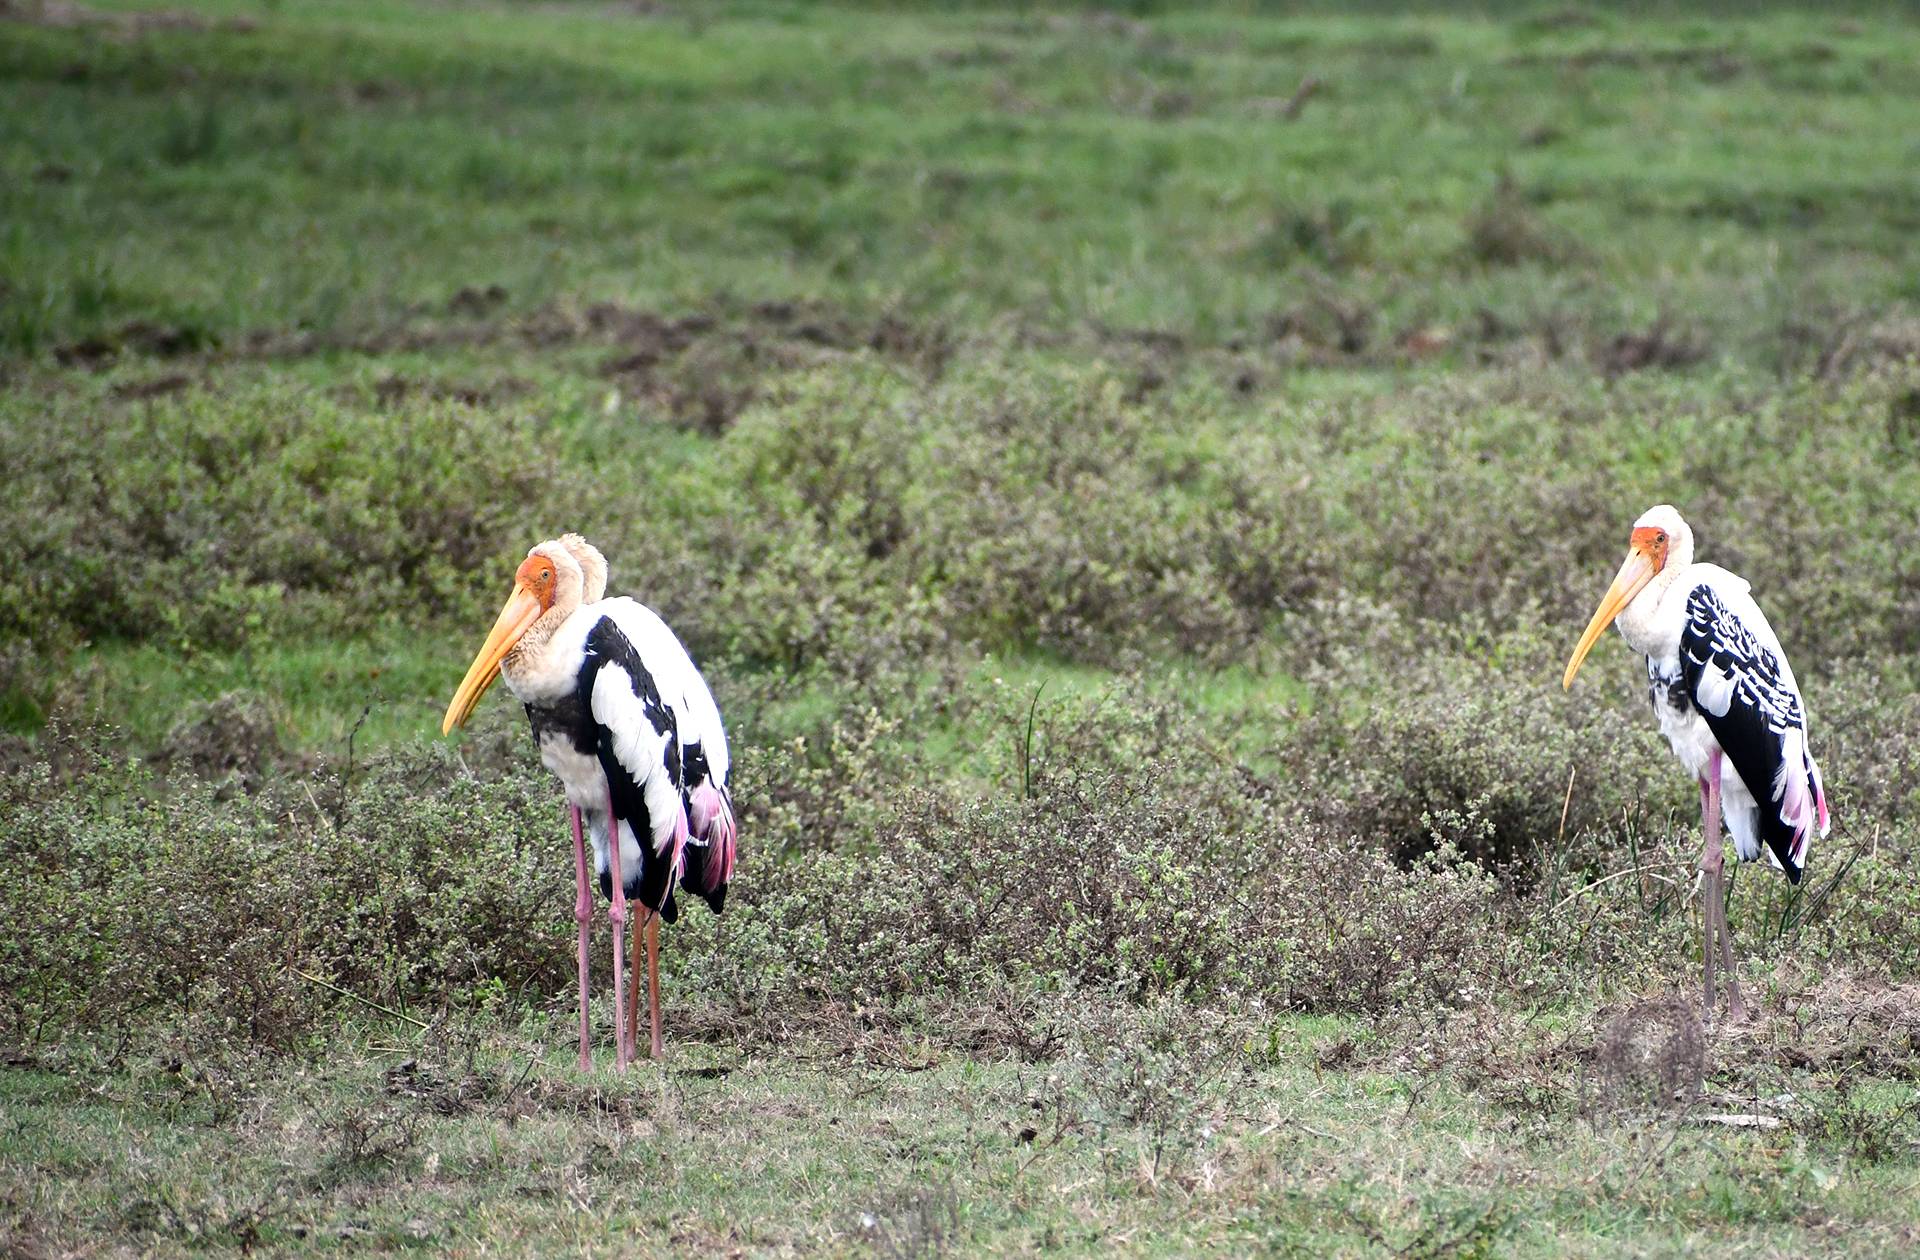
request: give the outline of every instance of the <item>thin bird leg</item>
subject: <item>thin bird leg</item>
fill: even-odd
[[[638,1060],[637,1046],[640,985],[640,978],[643,973],[643,940],[646,926],[651,920],[653,912],[642,905],[640,916],[636,922],[629,946],[629,972],[632,977],[627,996],[627,1026],[629,1037],[629,1057]]]
[[[579,1065],[584,1073],[591,1068],[589,1010],[589,948],[592,907],[590,879],[580,810],[569,801],[567,809],[572,833],[577,879],[575,915],[578,926],[578,973],[580,1008],[579,1023]]]
[[[1721,825],[1720,793],[1721,754],[1716,751],[1710,755],[1708,774],[1711,800],[1709,832],[1709,843],[1713,850],[1714,864],[1710,892],[1719,944],[1721,969],[1725,974],[1729,997],[1729,1016],[1735,1022],[1744,1022],[1748,1016],[1738,988],[1737,973],[1731,943],[1731,934],[1726,915],[1726,891],[1724,877],[1724,849],[1720,839]]]
[[[626,1018],[624,957],[627,906],[620,860],[620,826],[609,789],[608,855],[612,905],[610,912],[613,940],[614,994],[616,1032],[616,1070],[622,1072],[627,1069],[629,1045]]]
[[[657,912],[649,916],[646,926],[647,966],[651,1031],[651,1055],[656,1060],[663,1058],[662,1015],[659,975],[659,916]]]
[[[1737,971],[1731,944],[1731,934],[1726,915],[1726,884],[1723,875],[1715,878],[1720,887],[1717,917],[1721,955],[1721,969],[1724,973],[1729,995],[1729,1017],[1736,1023],[1744,1023],[1748,1018],[1748,1012],[1741,996],[1737,978]]]
[[[1717,827],[1718,812],[1717,791],[1703,780],[1701,784],[1704,843],[1698,866],[1703,876],[1701,915],[1703,939],[1703,979],[1704,995],[1703,1022],[1711,1024],[1715,1008],[1715,942],[1716,920],[1713,912],[1715,884],[1719,855]]]

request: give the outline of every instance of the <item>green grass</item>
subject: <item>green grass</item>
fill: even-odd
[[[1910,1013],[1919,996],[1920,626],[1920,30],[1909,8],[1160,6],[474,3],[111,3],[0,17],[0,552],[0,861],[0,1247],[28,1254],[387,1250],[796,1254],[1884,1255],[1914,1248],[1920,1147]],[[725,917],[690,914],[667,935],[669,1063],[625,1078],[572,1071],[570,872],[554,794],[504,693],[453,743],[438,719],[527,545],[580,528],[694,648],[728,715],[746,848]],[[1689,512],[1707,558],[1750,576],[1803,681],[1839,824],[1799,894],[1747,867],[1731,908],[1761,1023],[1694,1041],[1662,1002],[1694,991],[1693,789],[1666,758],[1624,648],[1606,640],[1569,696],[1558,672],[1640,509],[1662,500]],[[1707,1117],[1757,1108],[1780,1126],[1740,1130]],[[372,1000],[432,1024],[364,1023]]]
[[[1562,26],[1516,17],[1267,17],[1198,10],[1134,23],[1074,15],[939,14],[743,5],[648,17],[595,6],[473,7],[430,17],[405,4],[356,1],[289,7],[206,5],[245,28],[147,29],[123,38],[13,24],[0,69],[15,89],[14,125],[0,135],[9,271],[7,342],[31,353],[142,318],[229,343],[256,329],[380,327],[442,304],[462,287],[504,286],[514,309],[601,298],[680,310],[723,292],[902,310],[959,324],[1154,328],[1211,341],[1255,333],[1287,310],[1327,298],[1378,314],[1375,340],[1429,326],[1466,332],[1481,310],[1519,328],[1569,314],[1606,334],[1675,311],[1703,324],[1716,351],[1769,362],[1792,319],[1823,310],[1877,310],[1915,298],[1904,245],[1920,216],[1912,141],[1920,105],[1914,28],[1902,18],[1776,14],[1741,22],[1605,15]],[[1554,255],[1489,265],[1468,250],[1469,222],[1505,177]],[[1308,74],[1327,85],[1291,122],[1275,113]]]
[[[437,726],[443,707],[432,699],[445,687],[445,652],[420,645],[416,632],[390,627],[350,639],[317,638],[307,642],[276,640],[237,654],[199,652],[186,657],[159,644],[106,644],[78,665],[73,699],[86,710],[127,715],[126,733],[141,747],[158,746],[179,716],[196,702],[236,691],[273,696],[274,718],[294,747],[344,752],[346,738],[357,726],[360,747],[378,747]]]
[[[242,1246],[305,1254],[350,1248],[567,1251],[608,1247],[656,1255],[719,1247],[766,1255],[848,1250],[878,1255],[1047,1251],[1179,1255],[1208,1248],[1264,1254],[1563,1255],[1669,1254],[1706,1248],[1725,1254],[1883,1254],[1903,1248],[1917,1226],[1909,1176],[1855,1167],[1842,1152],[1774,1134],[1624,1119],[1529,1122],[1428,1080],[1370,1071],[1323,1073],[1311,1061],[1339,1033],[1287,1020],[1273,1028],[1285,1062],[1247,1069],[1224,1090],[1170,1103],[1171,1116],[1124,1119],[1102,1108],[1103,1095],[1048,1069],[931,1058],[902,1066],[767,1055],[717,1061],[696,1051],[629,1077],[579,1076],[561,1057],[496,1048],[462,1059],[392,1052],[337,1058],[323,1074],[273,1076],[232,1100],[190,1075],[11,1070],[0,1081],[10,1125],[0,1165],[29,1184],[11,1242],[46,1247],[105,1232],[157,1252]],[[1202,1123],[1202,1136],[1167,1139],[1171,1120]]]

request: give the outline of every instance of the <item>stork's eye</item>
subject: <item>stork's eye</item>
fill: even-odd
[[[1665,532],[1662,531],[1656,534],[1656,542],[1662,545],[1666,544],[1668,540]]]

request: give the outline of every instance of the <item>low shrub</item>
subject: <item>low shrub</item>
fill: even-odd
[[[1142,731],[1158,724],[1176,748],[1194,731],[1150,706],[1105,718],[1097,709],[1070,728],[1111,755],[1042,766],[1019,795],[928,783],[905,792],[879,776],[823,787],[782,754],[757,763],[743,876],[722,920],[691,913],[673,933],[667,962],[688,1005],[725,1021],[783,1027],[823,1010],[864,1011],[866,1022],[942,1035],[924,1016],[985,993],[1006,993],[1011,1011],[1044,994],[1091,993],[1122,1004],[1174,999],[1200,1006],[1380,1011],[1404,1001],[1460,1001],[1505,966],[1495,926],[1512,916],[1510,897],[1450,851],[1406,869],[1359,841],[1331,842],[1284,803],[1259,796],[1222,764],[1152,753]],[[20,1038],[195,1025],[283,1052],[325,1032],[343,991],[427,1018],[505,995],[571,1001],[571,872],[557,795],[543,772],[528,766],[487,780],[460,773],[437,751],[379,758],[346,784],[327,776],[273,780],[257,795],[230,794],[201,779],[159,781],[143,764],[98,756],[56,777],[46,762],[4,773],[6,912],[20,928],[0,950],[6,1021]],[[873,729],[853,726],[843,734],[857,746]]]
[[[469,999],[480,985],[559,984],[571,957],[570,933],[553,913],[572,877],[559,810],[549,787],[529,773],[485,783],[453,774],[444,758],[415,756],[381,763],[352,785],[282,779],[257,796],[229,796],[192,777],[163,783],[139,762],[102,758],[73,766],[58,784],[46,762],[7,773],[0,791],[6,823],[0,857],[8,870],[4,911],[20,929],[0,945],[0,984],[13,1037],[52,1031],[111,1034],[192,1023],[205,1034],[283,1051],[299,1048],[329,1021],[339,995],[310,976],[384,1005],[423,1004],[428,1012]]]
[[[1522,885],[1546,876],[1604,870],[1624,830],[1657,831],[1693,798],[1683,773],[1676,771],[1643,706],[1644,686],[1636,666],[1625,681],[1612,658],[1592,662],[1572,694],[1561,689],[1561,643],[1539,630],[1495,636],[1460,628],[1426,632],[1437,648],[1415,655],[1340,648],[1308,675],[1314,704],[1287,747],[1291,778],[1310,790],[1311,812],[1338,833],[1365,837],[1404,864],[1450,841],[1467,858]],[[1411,637],[1387,627],[1388,638]]]
[[[47,400],[16,392],[0,403],[0,460],[10,469],[10,496],[0,514],[0,546],[12,559],[19,592],[0,614],[2,690],[28,685],[27,666],[46,678],[46,661],[78,639],[121,638],[160,642],[177,651],[235,651],[260,635],[362,628],[403,607],[414,622],[451,613],[476,618],[500,580],[499,561],[527,545],[533,489],[548,475],[538,448],[512,421],[449,404],[405,411],[363,410],[307,390],[260,387],[225,396],[187,392],[133,407],[63,394]]]

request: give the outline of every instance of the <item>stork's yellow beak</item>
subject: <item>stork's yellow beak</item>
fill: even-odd
[[[446,734],[465,722],[500,672],[501,662],[544,611],[539,597],[523,582],[516,581],[515,587],[455,694],[445,714],[441,731]]]
[[[1637,540],[1593,615],[1578,643],[1566,668],[1563,678],[1563,689],[1569,688],[1582,663],[1602,634],[1632,600],[1652,579],[1659,568],[1656,558],[1644,551]]]

